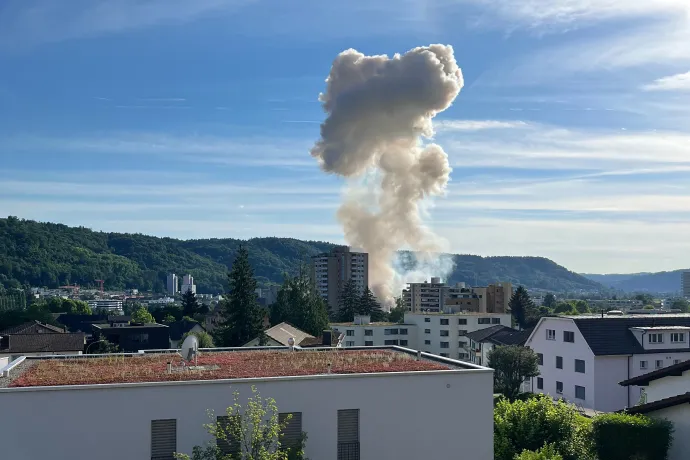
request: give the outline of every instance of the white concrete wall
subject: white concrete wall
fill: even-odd
[[[42,356],[65,355],[79,355],[83,354],[83,350],[76,350],[74,351],[61,352],[39,353],[11,353],[13,354],[5,353],[0,353],[0,359],[7,358],[11,361],[20,357],[21,356]]]
[[[619,385],[619,382],[628,379],[628,371],[629,361],[633,361],[629,355],[621,356],[597,356],[594,361],[595,404],[593,408],[599,411],[606,412],[613,412],[637,404],[640,393],[639,387],[633,387],[627,388]]]
[[[686,393],[686,392],[690,391],[690,371],[685,371],[682,376],[667,376],[663,378],[652,381],[649,384],[645,389],[648,403]]]
[[[177,419],[177,451],[191,453],[192,447],[210,439],[201,425],[208,422],[206,408],[221,413],[232,401],[232,392],[237,389],[244,398],[250,394],[250,384],[255,384],[263,396],[275,398],[281,412],[302,412],[304,430],[308,435],[306,455],[315,460],[335,459],[337,450],[337,409],[360,409],[361,458],[408,460],[454,458],[493,460],[493,425],[492,372],[488,370],[380,375],[323,376],[262,380],[195,382],[170,382],[163,384],[109,385],[47,389],[0,389],[0,407],[4,414],[11,414],[12,423],[3,424],[0,436],[2,458],[17,460],[32,460],[48,458],[116,460],[150,458],[150,424],[153,419]],[[85,436],[84,413],[87,409],[97,416],[99,428]],[[40,407],[40,416],[30,410],[26,407]],[[113,442],[113,433],[117,433],[118,442]]]
[[[365,324],[363,325],[333,325],[332,328],[336,331],[345,335],[342,341],[342,347],[367,346],[367,342],[374,342],[369,346],[382,346],[386,345],[386,340],[398,340],[397,345],[408,348],[414,349],[418,349],[418,332],[415,325],[396,324],[390,325]],[[386,330],[393,331],[397,329],[399,334],[394,334],[386,335]],[[406,330],[407,334],[401,334],[401,329]],[[366,331],[371,331],[372,335],[366,335]],[[407,341],[407,343],[402,343],[399,341]]]
[[[533,378],[532,387],[534,392],[547,394],[555,398],[563,398],[575,404],[595,409],[595,374],[594,355],[574,322],[567,318],[543,318],[535,330],[531,338],[526,345],[543,355],[543,365],[539,365],[540,375],[544,382],[542,391],[537,388],[537,378]],[[575,359],[585,360],[585,374],[575,372]],[[575,398],[575,385],[585,387],[585,400]],[[575,336],[573,343],[563,341],[563,331],[573,331]],[[555,330],[555,340],[547,340],[546,329]],[[556,356],[561,356],[563,360],[563,369],[556,368]],[[563,382],[563,393],[557,393],[557,381]]]
[[[663,361],[662,368],[673,365],[676,360],[680,362],[690,359],[690,352],[683,352],[659,353],[652,353],[638,354],[633,356],[633,363],[631,367],[631,377],[634,377],[642,375],[658,369],[656,366],[656,361],[659,360]],[[642,361],[647,361],[647,368],[642,370],[640,362]]]
[[[690,450],[690,404],[679,405],[663,409],[646,414],[647,416],[666,419],[672,422],[674,426],[673,441],[669,453],[668,460],[687,460]]]

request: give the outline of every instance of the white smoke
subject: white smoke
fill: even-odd
[[[365,192],[351,183],[337,216],[343,227],[347,243],[369,252],[369,277],[372,291],[389,307],[398,293],[398,285],[406,279],[396,273],[395,264],[398,249],[407,248],[422,254],[436,254],[443,249],[442,241],[423,224],[421,204],[425,199],[444,194],[451,171],[447,155],[440,146],[433,143],[423,144],[421,139],[433,137],[432,118],[450,106],[463,86],[462,74],[455,60],[452,47],[438,44],[413,49],[402,55],[386,56],[367,56],[352,49],[340,53],[334,62],[326,82],[328,88],[319,97],[328,116],[321,126],[321,138],[310,151],[324,171],[349,178],[361,178],[366,172],[373,173],[374,181],[368,176]],[[424,262],[434,257],[422,257]]]

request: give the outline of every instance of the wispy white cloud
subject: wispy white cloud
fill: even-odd
[[[527,123],[520,121],[481,120],[439,120],[434,122],[434,127],[437,132],[460,131],[477,131],[491,129],[508,129],[525,127]]]
[[[652,83],[644,86],[643,89],[650,91],[674,91],[681,90],[690,91],[690,72],[686,72],[657,79]]]

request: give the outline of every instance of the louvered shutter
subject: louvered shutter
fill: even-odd
[[[225,455],[231,454],[236,455],[240,453],[240,444],[239,440],[232,438],[232,434],[228,432],[228,427],[231,420],[229,416],[217,416],[217,422],[219,426],[223,428],[223,431],[226,435],[226,439],[216,439],[216,443],[222,454]]]
[[[151,460],[173,460],[177,449],[176,436],[177,428],[176,419],[167,419],[163,420],[151,420]]]
[[[282,427],[289,415],[291,415],[291,417],[287,424],[281,433],[281,445],[291,448],[299,447],[301,443],[302,429],[302,412],[294,412],[290,413],[279,413],[279,422]]]
[[[359,409],[348,409],[346,410],[338,410],[338,460],[359,460],[360,449],[359,448]]]

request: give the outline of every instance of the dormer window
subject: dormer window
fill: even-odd
[[[648,342],[648,343],[653,344],[660,344],[664,342],[662,333],[651,333],[647,336],[649,337]]]
[[[685,333],[671,333],[671,343],[680,343],[685,342]]]

